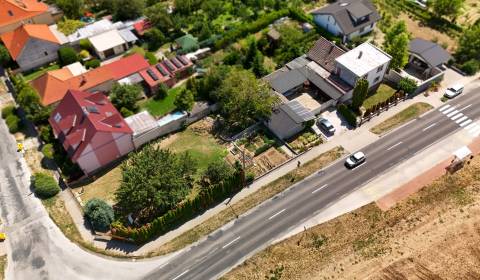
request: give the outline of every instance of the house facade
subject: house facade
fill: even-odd
[[[54,19],[49,10],[49,6],[41,1],[33,0],[0,0],[0,35],[13,31],[24,24],[44,24],[49,25],[54,23]]]
[[[372,2],[369,0],[340,0],[312,12],[313,17],[316,24],[326,30],[333,35],[341,37],[343,42],[349,41],[356,37],[361,36],[370,32],[374,29],[376,22],[381,18]]]
[[[102,92],[92,93],[74,90],[69,90],[63,99],[51,114],[49,121],[55,137],[63,146],[73,163],[77,163],[84,173],[88,175],[106,165],[127,154],[134,149],[132,138],[133,132],[121,115]]]
[[[19,66],[21,71],[27,71],[49,63],[58,60],[58,50],[61,44],[50,30],[47,25],[41,24],[27,24],[21,26],[14,30],[0,35],[0,37],[5,46],[8,50],[12,59],[16,61]]]

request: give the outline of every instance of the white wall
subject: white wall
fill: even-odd
[[[339,26],[331,15],[326,15],[323,14],[319,15],[314,15],[314,22],[332,34],[336,36],[337,36],[343,33]]]
[[[303,130],[304,126],[302,123],[298,124],[293,121],[286,113],[279,109],[275,109],[270,118],[266,123],[267,127],[278,137],[281,139],[286,139],[291,137]]]
[[[378,68],[376,68],[367,73],[367,75],[366,79],[368,80],[369,84],[369,88],[381,82],[382,82],[384,76],[388,67],[389,62],[383,64],[383,68],[380,72],[376,73]],[[360,77],[359,77],[352,72],[341,65],[337,65],[337,67],[341,69],[340,76],[343,80],[352,86],[355,86],[356,82]],[[374,80],[378,77],[377,81]]]
[[[365,27],[363,31],[361,33],[360,30],[354,32],[349,34],[347,39],[350,40],[356,37],[364,35],[372,31],[374,28],[376,24],[377,23],[373,23],[373,27],[371,24]]]

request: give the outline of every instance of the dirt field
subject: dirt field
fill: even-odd
[[[417,20],[414,20],[404,13],[400,14],[400,19],[406,21],[408,31],[411,33],[413,38],[421,38],[426,40],[435,41],[442,46],[446,46],[448,51],[452,52],[456,49],[457,43],[455,40],[444,33],[441,32],[423,25]]]
[[[255,167],[253,169],[255,170],[255,174],[260,175],[279,165],[288,160],[288,156],[285,154],[278,151],[275,147],[271,147],[271,148],[254,158]]]
[[[272,246],[261,252],[225,276],[224,279],[263,279],[274,276],[278,279],[371,279],[379,280],[427,279],[480,279],[480,157],[473,160],[471,165],[453,175],[441,177],[415,195],[388,211],[382,213],[374,203],[324,224],[317,226],[276,245]]]

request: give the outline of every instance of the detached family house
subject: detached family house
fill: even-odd
[[[315,23],[333,35],[341,37],[343,42],[349,41],[355,37],[363,35],[372,31],[377,21],[381,18],[374,5],[370,0],[340,0],[312,12]]]
[[[49,25],[54,23],[54,19],[52,16],[48,5],[38,0],[0,0],[0,35],[9,32],[13,31],[24,24],[44,24]]]
[[[2,34],[0,37],[5,46],[8,50],[12,59],[16,61],[19,66],[21,71],[27,71],[49,63],[58,60],[58,50],[61,44],[57,37],[53,34],[47,25],[43,24],[26,24],[20,26],[14,30]]]
[[[53,130],[53,134],[63,146],[72,161],[78,164],[82,171],[87,175],[98,169],[127,154],[134,149],[132,138],[133,131],[131,129],[117,110],[102,92],[92,93],[74,90],[69,90],[63,99],[52,113],[49,122]]]

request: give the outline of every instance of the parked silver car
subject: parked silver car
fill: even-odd
[[[334,134],[336,130],[335,128],[329,120],[324,118],[319,118],[317,122],[317,126],[324,130],[325,131],[331,134]]]
[[[362,152],[356,152],[348,157],[345,162],[345,166],[350,169],[358,166],[365,162],[366,160],[365,154]]]

